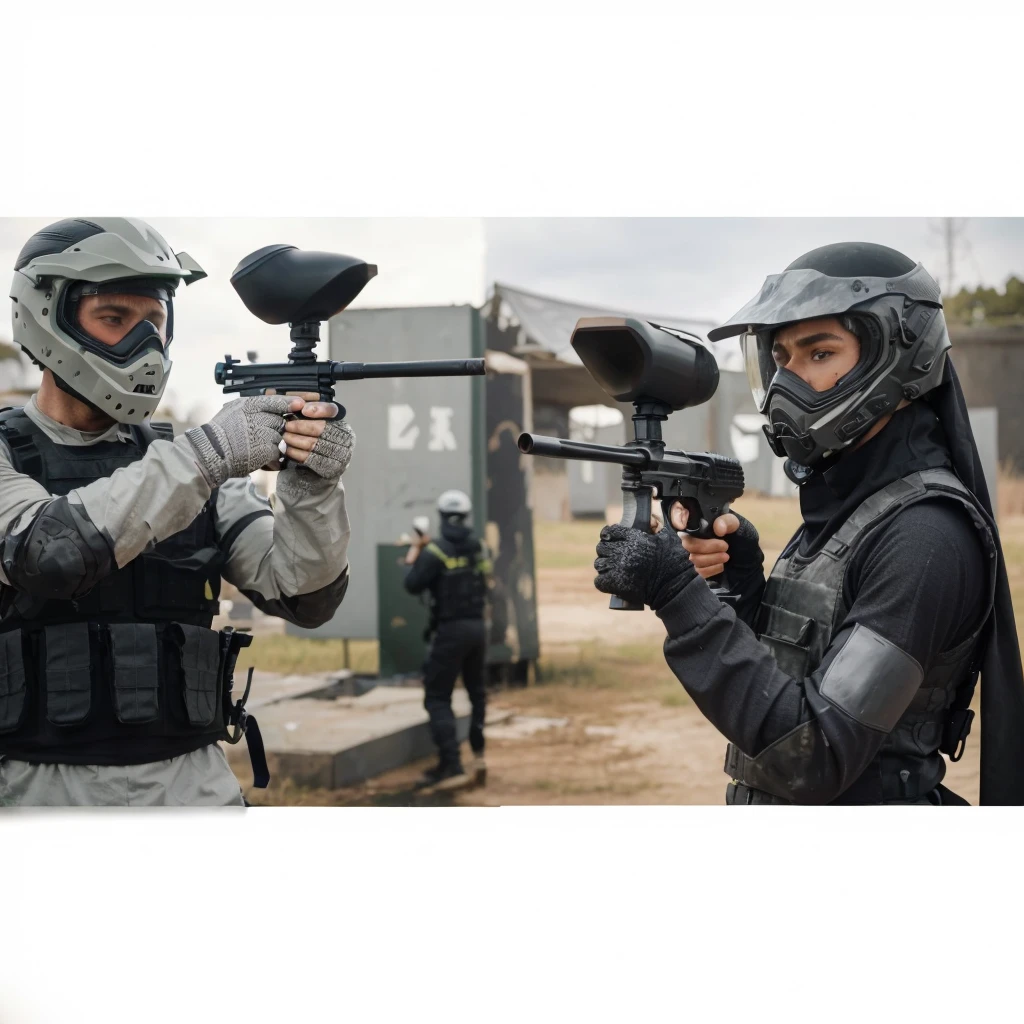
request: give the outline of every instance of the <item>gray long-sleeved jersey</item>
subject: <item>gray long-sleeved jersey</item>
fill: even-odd
[[[221,574],[263,611],[308,628],[326,622],[341,603],[348,581],[347,550],[350,532],[343,484],[298,478],[298,467],[290,464],[280,475],[273,504],[257,492],[250,478],[230,479],[218,489],[215,508],[217,540],[225,559]],[[181,531],[196,517],[212,492],[184,438],[153,441],[141,460],[69,493],[68,501],[112,547],[116,568],[121,568],[151,546]],[[54,498],[41,484],[14,469],[5,445],[0,444],[0,538],[16,543],[19,536],[30,531],[41,510]],[[75,446],[130,439],[128,428],[116,424],[101,432],[81,432],[53,420],[38,409],[34,396],[25,407],[26,414],[54,443]],[[12,586],[0,563],[0,584]]]

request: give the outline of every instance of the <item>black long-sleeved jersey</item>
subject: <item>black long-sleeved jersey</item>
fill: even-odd
[[[836,629],[822,661],[806,679],[796,679],[781,671],[771,653],[759,642],[751,626],[764,581],[747,551],[739,581],[741,617],[715,599],[702,579],[695,579],[658,612],[666,626],[665,659],[701,711],[726,737],[749,756],[755,756],[811,716],[825,710],[817,686],[857,624],[862,624],[915,659],[926,673],[938,654],[967,638],[977,627],[986,605],[986,553],[967,512],[950,503],[933,501],[915,505],[895,515],[886,527],[857,551],[846,575],[844,596],[850,611]],[[804,522],[800,543],[801,553],[812,554],[820,548],[866,496],[909,472],[949,463],[938,421],[927,407],[911,407],[896,416],[871,442],[844,457],[800,494]],[[847,779],[876,755],[886,735],[844,716],[823,713],[818,720]]]

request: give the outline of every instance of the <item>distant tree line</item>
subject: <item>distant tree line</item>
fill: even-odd
[[[948,321],[958,323],[984,322],[990,324],[1024,323],[1024,281],[1015,276],[1010,276],[1001,292],[994,288],[979,287],[973,290],[962,288],[957,294],[943,300],[945,315]]]

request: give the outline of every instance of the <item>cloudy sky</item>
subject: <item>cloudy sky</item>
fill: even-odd
[[[244,309],[227,280],[242,256],[268,243],[287,242],[303,248],[341,251],[378,264],[379,273],[356,302],[359,306],[481,304],[493,280],[571,300],[712,320],[729,318],[760,286],[764,278],[812,247],[840,240],[865,240],[890,245],[921,261],[946,285],[945,249],[939,220],[848,218],[417,218],[300,219],[290,218],[152,218],[152,222],[176,251],[187,250],[211,276],[184,291],[176,305],[174,368],[167,396],[182,413],[198,405],[211,413],[223,398],[212,379],[213,367],[227,352],[242,357],[252,348],[265,360],[283,359],[288,349],[287,329],[264,326]],[[1024,219],[971,219],[964,223],[956,250],[955,285],[1001,285],[1012,272],[1024,278]],[[0,218],[0,265],[11,268],[24,239],[54,218]],[[6,315],[0,323],[0,339],[11,336]],[[352,353],[352,358],[369,358],[371,353]]]

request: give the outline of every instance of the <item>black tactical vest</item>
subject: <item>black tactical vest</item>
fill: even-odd
[[[191,524],[101,580],[90,592],[75,600],[37,600],[13,588],[0,586],[0,754],[31,762],[120,765],[151,762],[181,755],[225,737],[225,676],[227,657],[222,636],[209,628],[218,606],[222,557],[215,537],[215,492]],[[9,449],[16,469],[41,483],[50,493],[61,496],[141,459],[152,440],[173,438],[169,424],[132,428],[133,440],[70,446],[56,444],[19,409],[0,412],[0,437]]]
[[[442,622],[463,619],[478,619],[484,616],[486,598],[486,574],[490,569],[487,553],[480,541],[476,540],[471,544],[458,545],[442,536],[427,545],[426,549],[442,563],[442,570],[432,588],[433,598],[432,622]]]
[[[969,697],[978,671],[975,660],[979,636],[989,619],[994,602],[996,551],[993,528],[987,514],[955,475],[947,469],[929,469],[893,482],[867,498],[816,555],[804,558],[799,553],[800,532],[790,541],[767,581],[759,613],[758,630],[761,642],[770,649],[781,670],[798,680],[812,674],[821,662],[833,634],[849,612],[844,596],[844,577],[856,551],[903,509],[924,500],[953,500],[969,513],[989,554],[988,604],[976,630],[954,648],[940,653],[924,677],[919,690],[867,769],[835,802],[860,804],[919,801],[943,780],[946,766],[939,749],[946,750],[954,699]],[[749,758],[730,743],[724,768],[734,781],[751,791],[744,802],[783,803],[789,802],[758,788],[765,778],[758,758]],[[798,728],[792,735],[791,752],[795,772],[801,768],[801,743],[809,740]],[[775,744],[772,759],[786,756]]]

